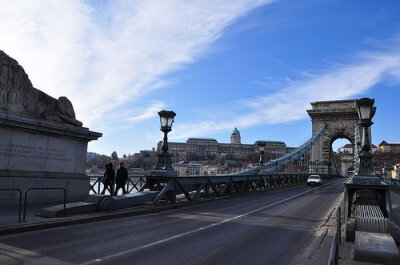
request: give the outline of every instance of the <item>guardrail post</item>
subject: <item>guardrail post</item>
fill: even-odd
[[[19,203],[18,218],[18,222],[21,222],[21,218],[22,202],[22,191],[18,188],[7,188],[5,189],[0,189],[0,191],[17,191],[19,194]]]
[[[335,262],[335,265],[338,265],[339,249],[338,243],[339,241],[338,234],[336,234],[336,240],[335,255],[335,260],[334,258]]]
[[[176,198],[177,192],[176,188],[177,190],[177,182],[176,178],[173,178],[173,187],[172,198],[172,202],[175,203],[176,203]]]
[[[338,240],[338,244],[341,245],[341,207],[339,207],[337,211],[337,224]]]
[[[66,209],[66,199],[67,195],[66,190],[65,188],[28,188],[25,192],[24,201],[23,218],[23,222],[27,221],[26,220],[26,213],[28,192],[32,190],[63,190],[64,194],[63,207],[64,205],[64,212]]]
[[[97,182],[98,186],[98,190],[97,194],[100,194],[100,187],[102,180],[101,182],[101,177],[97,179],[99,180],[97,181],[98,183]]]
[[[20,196],[19,201],[19,215],[18,219],[20,223],[21,222],[21,218],[22,204],[22,191],[19,189],[17,189],[19,193]]]

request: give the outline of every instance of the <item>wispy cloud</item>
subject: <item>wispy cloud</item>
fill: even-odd
[[[388,81],[400,83],[400,50],[396,49],[393,49],[382,52],[378,52],[374,51],[364,52],[355,58],[352,62],[345,64],[336,64],[334,68],[317,73],[311,74],[308,73],[304,80],[291,81],[288,85],[277,92],[255,98],[243,99],[236,110],[230,107],[232,115],[220,120],[210,120],[198,123],[177,125],[174,133],[172,139],[183,139],[192,136],[202,136],[231,129],[234,124],[242,129],[261,124],[273,124],[297,121],[308,117],[305,110],[309,108],[309,102],[315,101],[348,99],[364,93],[381,82]]]
[[[199,56],[205,53],[210,44],[220,37],[226,27],[256,7],[274,1],[268,0],[244,0],[240,1],[212,0],[188,2],[175,0],[171,1],[116,1],[104,2],[71,0],[63,1],[40,0],[36,1],[14,1],[0,0],[0,48],[19,61],[30,77],[34,86],[55,97],[64,95],[72,99],[78,119],[83,120],[86,126],[90,126],[119,106],[131,101],[138,100],[148,92],[164,85],[163,76],[192,62]],[[144,114],[137,117],[136,121],[148,116]]]
[[[164,108],[166,104],[163,102],[158,102],[154,103],[145,109],[140,109],[137,111],[135,111],[140,113],[135,116],[128,118],[125,120],[132,124],[141,121],[155,117],[156,117],[158,112]]]

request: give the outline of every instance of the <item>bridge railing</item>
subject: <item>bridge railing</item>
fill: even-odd
[[[238,193],[250,191],[258,191],[283,186],[304,183],[311,174],[307,173],[298,173],[294,174],[277,174],[243,175],[201,176],[168,177],[152,176],[147,176],[145,185],[139,190],[142,191],[147,189],[153,191],[160,191],[153,204],[163,201],[175,203],[180,194],[182,199],[190,201],[213,196],[220,197],[229,195],[233,193]],[[322,174],[322,178],[328,178],[337,177],[337,175],[329,174]]]
[[[336,212],[336,229],[332,243],[330,252],[330,256],[328,261],[328,265],[338,265],[339,251],[339,245],[341,245],[341,208],[339,207]]]
[[[141,175],[130,175],[132,176],[128,176],[128,180],[125,187],[127,192],[129,193],[136,192],[140,190],[142,186],[144,186],[146,182],[146,180],[145,176]],[[103,181],[102,183],[103,176],[101,175],[91,175],[93,176],[89,176],[90,180],[90,191],[94,194],[100,194],[102,190],[103,186]],[[110,189],[108,188],[105,190],[110,194],[112,193]]]

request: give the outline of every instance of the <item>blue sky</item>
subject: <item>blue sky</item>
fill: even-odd
[[[375,97],[377,109],[372,132],[373,143],[378,144],[383,140],[399,143],[400,53],[400,3],[396,1],[350,1],[346,0],[306,1],[231,1],[225,0],[181,1],[15,1],[0,0],[0,48],[21,63],[34,85],[54,97],[68,96],[74,105],[77,118],[92,130],[102,132],[104,137],[89,144],[88,151],[109,155],[114,149],[119,154],[129,154],[154,147],[162,138],[157,113],[161,109],[174,110],[177,114],[170,137],[171,141],[185,141],[190,137],[216,138],[220,142],[229,142],[230,133],[236,125],[241,133],[243,143],[252,143],[259,139],[285,141],[288,146],[298,146],[311,136],[311,123],[306,111],[312,101]],[[336,147],[347,142],[335,143]]]

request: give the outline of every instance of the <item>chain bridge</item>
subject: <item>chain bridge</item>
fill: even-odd
[[[130,176],[126,187],[129,194],[112,196],[98,194],[90,195],[86,201],[75,204],[66,204],[64,194],[64,205],[45,208],[41,210],[39,215],[29,215],[25,193],[23,221],[27,226],[54,227],[51,232],[43,231],[3,237],[2,248],[7,255],[0,255],[0,264],[15,264],[14,256],[26,264],[161,264],[167,261],[174,264],[352,264],[345,256],[349,248],[354,248],[354,258],[386,259],[387,264],[396,264],[400,260],[395,243],[400,244],[400,229],[394,221],[388,185],[377,176],[363,175],[364,164],[360,162],[367,151],[363,143],[370,129],[357,118],[357,101],[352,100],[312,102],[308,111],[312,124],[311,137],[291,153],[248,169],[228,174],[195,176],[178,176],[168,168],[163,176],[160,170],[148,176]],[[338,138],[347,138],[354,146],[354,166],[356,175],[345,180],[339,173],[331,145]],[[304,185],[308,177],[315,174],[321,175],[324,184],[315,188]],[[91,193],[100,193],[101,178],[92,179]],[[95,225],[81,224],[94,220],[98,221]],[[342,222],[345,227],[345,234],[342,238]],[[7,212],[3,210],[0,214],[3,218]],[[56,216],[58,220],[54,221],[48,218]],[[61,228],[61,222],[70,225]],[[79,242],[79,244],[68,244],[64,242]],[[67,216],[76,214],[74,218]],[[110,195],[114,194],[111,187]],[[45,221],[39,218],[45,216]],[[18,225],[16,231],[22,228]]]
[[[360,142],[360,137],[358,125],[359,120],[356,100],[339,100],[335,101],[320,101],[311,103],[312,108],[307,111],[312,121],[312,137],[292,152],[274,160],[269,161],[258,166],[219,176],[198,176],[172,177],[148,176],[146,184],[140,190],[148,189],[160,192],[154,201],[156,203],[164,199],[175,201],[178,194],[183,194],[187,200],[194,200],[200,197],[213,195],[221,196],[235,192],[264,189],[270,187],[302,182],[311,174],[319,173],[326,178],[339,176],[338,166],[332,148],[332,143],[339,138],[344,138],[349,140],[355,148],[355,162],[357,161],[358,151],[357,143]],[[356,172],[358,163],[354,163]]]

